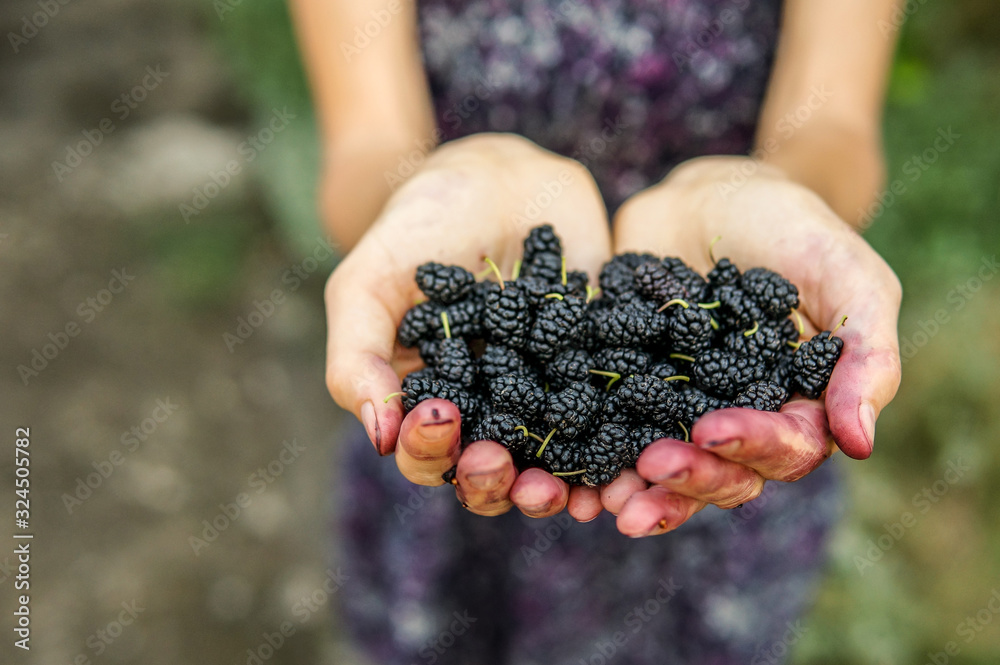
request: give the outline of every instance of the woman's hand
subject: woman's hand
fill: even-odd
[[[326,287],[328,330],[327,385],[337,403],[360,418],[379,455],[394,454],[399,470],[412,482],[425,485],[442,485],[442,474],[457,463],[457,495],[472,512],[488,515],[504,513],[516,504],[527,515],[542,517],[560,512],[571,499],[565,482],[537,469],[518,474],[506,449],[494,442],[474,442],[460,455],[460,419],[454,404],[441,400],[424,401],[405,417],[399,399],[384,402],[385,397],[400,390],[400,377],[420,364],[416,352],[396,345],[396,329],[405,312],[421,297],[414,279],[416,267],[428,260],[461,265],[477,274],[484,268],[483,257],[490,256],[508,276],[522,251],[522,242],[532,225],[550,222],[562,240],[568,267],[596,275],[611,253],[605,208],[592,178],[581,164],[546,151],[524,139],[509,135],[478,135],[446,144],[433,153],[387,203],[378,218],[334,272]],[[573,488],[570,510],[578,519],[592,519],[602,509],[596,488]]]
[[[743,270],[762,265],[780,273],[800,288],[800,313],[813,328],[806,333],[831,329],[846,315],[850,321],[836,333],[844,339],[844,348],[823,400],[793,399],[776,414],[736,408],[713,412],[700,419],[692,429],[690,444],[666,439],[652,445],[640,456],[635,474],[628,473],[603,491],[605,506],[617,513],[619,530],[630,536],[654,535],[676,528],[709,502],[729,509],[758,496],[766,479],[794,481],[813,471],[838,448],[852,458],[863,459],[871,455],[876,419],[895,394],[901,377],[896,326],[902,289],[892,270],[853,229],[838,218],[817,195],[788,179],[781,171],[738,156],[695,159],[676,168],[663,182],[633,197],[616,215],[614,252],[636,251],[679,256],[703,274],[712,267],[708,251],[712,239],[721,235],[713,254],[728,257]],[[643,480],[654,484],[646,490]],[[604,497],[614,496],[612,506]]]

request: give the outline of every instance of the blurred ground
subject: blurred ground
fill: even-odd
[[[143,3],[138,0],[99,0],[61,5],[31,37],[23,22],[40,12],[37,0],[9,0],[0,6],[0,35],[21,34],[25,42],[3,43],[0,68],[0,323],[7,339],[0,349],[4,451],[18,426],[32,427],[33,647],[29,663],[244,663],[251,648],[269,663],[356,663],[333,630],[327,584],[327,488],[338,416],[323,387],[322,285],[333,261],[318,251],[311,196],[314,155],[308,103],[280,1]],[[864,463],[843,463],[852,501],[835,543],[828,580],[801,641],[789,646],[798,665],[840,664],[995,663],[1000,647],[1000,541],[994,509],[1000,496],[998,361],[1000,357],[997,265],[1000,195],[1000,80],[1000,35],[990,0],[962,0],[951,3],[911,3],[889,101],[886,127],[893,189],[873,209],[869,239],[899,272],[906,293],[900,331],[906,363],[901,394],[880,420],[875,457]],[[14,611],[9,548],[0,549],[0,612]],[[5,508],[13,472],[12,453],[0,455]],[[142,608],[133,624],[118,625],[123,603]],[[265,659],[283,621],[295,631]]]
[[[296,252],[275,241],[259,200],[254,166],[238,146],[267,125],[255,123],[235,89],[226,61],[206,37],[212,16],[192,4],[101,0],[63,6],[15,55],[5,37],[0,68],[0,263],[3,425],[4,534],[9,529],[14,427],[31,426],[33,547],[31,608],[34,618],[30,663],[241,663],[287,620],[294,630],[270,662],[351,662],[334,643],[326,593],[326,545],[331,436],[339,417],[324,388],[321,289],[333,260],[314,261],[318,231]],[[22,31],[22,18],[40,10],[34,0],[0,4],[0,34]],[[0,661],[15,662],[9,629],[15,579],[0,572],[4,635]],[[195,189],[212,196],[207,206],[187,224],[178,205],[195,201]],[[228,185],[213,191],[212,176],[233,159],[243,167]],[[238,316],[257,324],[246,341],[238,337]],[[138,615],[132,625],[121,626],[122,602]],[[5,572],[12,559],[7,535],[0,558]],[[230,351],[222,336],[237,335]]]

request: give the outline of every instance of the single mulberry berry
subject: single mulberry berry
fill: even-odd
[[[522,418],[530,424],[540,419],[546,407],[547,401],[547,396],[544,390],[532,377],[524,375],[506,374],[489,381],[488,385],[493,407],[499,412],[511,413]]]
[[[741,274],[738,268],[727,258],[721,258],[715,265],[711,271],[707,275],[709,287],[714,290],[721,286],[734,285],[738,284]]]
[[[693,379],[699,388],[726,398],[732,398],[743,388],[751,383],[766,378],[766,367],[761,360],[753,356],[742,356],[719,349],[711,349],[698,356],[693,368]]]
[[[443,310],[442,305],[432,302],[425,302],[414,306],[406,312],[398,329],[397,334],[400,344],[405,347],[413,347],[420,339],[432,339],[440,323],[440,314]]]
[[[547,429],[555,429],[562,439],[576,439],[588,435],[593,419],[598,413],[601,406],[601,397],[595,388],[585,382],[574,382],[559,392],[550,392],[543,420]]]
[[[541,451],[541,456],[536,455],[533,461],[534,465],[560,478],[571,485],[583,485],[586,468],[582,460],[584,447],[582,442],[573,441],[551,440]]]
[[[704,298],[707,292],[707,282],[703,277],[678,258],[672,257],[668,257],[662,260],[662,264],[670,270],[680,283],[684,289],[685,293],[683,298],[691,302],[704,302]]]
[[[691,356],[696,356],[711,346],[715,335],[715,330],[712,325],[713,321],[710,312],[695,305],[685,307],[681,305],[674,305],[668,309],[667,325],[670,347],[674,352]]]
[[[789,316],[792,308],[797,308],[799,304],[798,290],[793,284],[779,274],[765,268],[752,268],[744,273],[739,281],[742,289],[764,312],[766,317],[772,319],[781,319]]]
[[[434,366],[440,379],[467,388],[471,388],[475,382],[477,371],[476,362],[467,342],[463,339],[455,337],[438,341],[438,349]]]
[[[482,326],[490,341],[520,349],[525,347],[531,328],[531,309],[529,300],[519,288],[512,284],[502,288],[496,285],[487,292],[482,313]]]
[[[418,267],[416,271],[416,282],[421,291],[430,299],[445,304],[450,304],[456,302],[466,296],[472,289],[475,283],[475,276],[467,270],[459,266],[446,266],[439,263],[429,262]]]
[[[665,331],[668,317],[658,310],[655,303],[640,301],[632,301],[599,313],[594,319],[596,336],[608,346],[630,347],[652,345],[659,341]]]
[[[607,485],[620,476],[624,466],[623,454],[629,457],[630,439],[629,431],[624,426],[613,424],[603,424],[590,442],[590,446],[583,451],[581,462],[586,465],[587,472],[583,478],[584,483],[592,486]]]
[[[571,346],[576,342],[580,325],[587,313],[585,301],[582,297],[570,295],[556,299],[551,299],[537,313],[529,335],[527,349],[539,359],[545,361],[551,360],[560,351]]]
[[[765,318],[763,309],[738,286],[729,285],[721,287],[715,291],[714,298],[720,302],[720,306],[718,310],[721,324],[728,329],[748,330]]]
[[[481,420],[478,427],[475,431],[474,438],[478,440],[485,440],[497,442],[507,448],[514,455],[520,454],[524,449],[527,441],[529,440],[524,423],[521,419],[510,413],[495,413]]]
[[[752,383],[743,389],[732,401],[732,407],[738,407],[749,408],[760,411],[778,411],[788,397],[787,391],[781,386],[770,381],[761,381]]]
[[[843,350],[843,339],[832,335],[831,331],[823,331],[801,345],[792,357],[791,374],[790,379],[795,391],[810,399],[818,399],[826,388],[835,366]]]
[[[659,423],[663,421],[675,420],[683,414],[682,400],[669,383],[661,379],[648,375],[632,375],[622,380],[617,390],[616,395],[620,404],[627,412],[636,416],[640,419],[652,423]]]
[[[680,281],[668,267],[661,262],[650,262],[639,266],[635,271],[634,277],[637,290],[646,298],[661,304],[674,299],[682,299],[687,296],[687,291]]]
[[[588,371],[594,367],[592,357],[586,350],[578,349],[568,349],[561,352],[550,362],[545,366],[545,378],[552,389],[559,390],[575,381],[588,381],[591,377]]]
[[[531,230],[523,243],[523,264],[530,264],[539,254],[549,254],[559,257],[563,254],[561,241],[554,231],[553,227],[547,223],[536,227]]]

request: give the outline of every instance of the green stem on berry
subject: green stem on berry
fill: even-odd
[[[444,330],[446,339],[451,339],[450,327],[447,314],[445,311],[442,311],[440,315]]]
[[[612,385],[621,378],[621,375],[617,373],[599,370],[592,369],[587,372],[594,374],[611,378],[605,389],[609,391]]]
[[[424,298],[418,297],[414,299],[414,306],[416,306],[425,303],[423,302],[427,302],[427,298]]]
[[[684,360],[688,362],[696,362],[696,359],[690,356],[682,354],[676,353],[672,353],[668,355],[670,358]]]
[[[505,283],[502,277],[501,271],[494,261],[488,257],[484,257],[483,260],[485,262],[489,265],[491,269],[496,276],[498,280],[501,290],[505,289]]]
[[[514,431],[523,430],[523,435],[527,438],[533,438],[541,442],[542,438],[530,432],[526,427],[522,425],[523,426],[517,426]]]
[[[715,319],[714,317],[710,317],[710,324],[714,331],[715,330],[719,330],[719,324]]]
[[[561,258],[561,282],[563,286],[567,286],[567,279],[566,258],[564,254]]]
[[[802,343],[803,342],[799,342],[787,341],[786,343],[790,346],[795,349],[799,349]]]
[[[586,469],[570,472],[556,472],[552,473],[553,476],[558,477],[562,477],[573,476],[582,474],[586,473]]]
[[[722,239],[721,234],[712,239],[710,243],[708,253],[709,253],[709,257],[713,265],[718,263],[714,256],[714,252],[713,252],[715,244]]]
[[[476,274],[475,277],[478,280],[482,280],[491,274],[493,274],[493,268],[488,268]]]
[[[680,426],[683,431],[685,436],[684,441],[686,442],[690,442],[690,436],[688,428],[680,421],[677,421],[678,425]]]
[[[743,333],[744,337],[750,337],[759,331],[759,321],[755,321],[755,324],[752,329],[748,330]]]
[[[556,428],[553,428],[548,434],[542,442],[542,444],[539,449],[536,453],[536,458],[540,458],[542,455],[545,448],[557,430]]]
[[[690,382],[690,377],[682,375],[672,375],[674,376],[667,377],[662,380],[669,381],[680,380]]]
[[[841,320],[839,324],[830,332],[829,337],[832,337],[837,330],[841,327],[844,326],[848,318],[846,314]]]
[[[673,305],[679,304],[683,306],[683,308],[687,309],[690,307],[688,303],[681,299],[674,299],[669,301],[660,307],[656,312],[661,312]]]
[[[512,282],[518,279],[523,263],[521,259],[515,261],[511,277]]]
[[[383,402],[386,403],[393,398],[399,396],[407,394],[404,390],[399,392],[395,392],[388,395],[384,398]]]
[[[553,299],[564,300],[564,296],[562,294],[554,293],[549,293],[551,294],[547,294],[543,297]]]
[[[796,330],[800,336],[804,334],[805,330],[803,321],[797,309],[793,308],[791,310],[796,322]]]
[[[594,288],[588,284],[586,287],[586,303],[591,302],[600,292],[600,288]]]
[[[698,303],[698,307],[702,309],[713,309],[717,308],[721,306],[721,301],[717,301],[712,302],[708,303]]]

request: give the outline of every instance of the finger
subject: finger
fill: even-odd
[[[634,469],[625,469],[617,479],[601,489],[600,496],[601,502],[604,508],[616,516],[632,494],[647,489],[648,485]]]
[[[828,331],[838,324],[843,316],[848,316],[847,324],[835,333],[844,340],[844,349],[831,377],[825,400],[830,429],[837,444],[850,458],[863,459],[871,455],[874,442],[875,423],[881,411],[894,397],[901,381],[901,365],[898,342],[897,323],[902,292],[899,281],[885,262],[859,237],[855,237],[824,258],[824,274],[836,275],[836,279],[824,279],[819,283],[814,301],[822,304],[816,318]]]
[[[567,507],[570,514],[573,518],[582,523],[589,522],[599,516],[603,509],[598,488],[583,486],[571,486]]]
[[[412,482],[420,485],[437,486],[443,484],[442,474],[453,467],[459,459],[460,449],[460,416],[456,406],[447,400],[431,399],[420,403],[407,415],[402,424],[395,456],[396,463],[402,475]]]
[[[411,303],[415,288],[411,273],[394,270],[394,262],[374,239],[362,242],[342,263],[327,282],[325,295],[328,327],[326,380],[329,391],[336,402],[361,420],[370,439],[378,452],[384,456],[394,450],[404,413],[399,398],[385,402],[385,397],[400,390],[400,381],[391,364],[396,335],[396,326]]]
[[[765,479],[747,466],[723,458],[684,442],[669,439],[665,439],[649,445],[639,458],[636,468],[637,474],[649,482],[658,484],[677,493],[725,508],[732,508],[752,500],[761,494]]]
[[[662,487],[655,487],[632,494],[617,517],[617,528],[624,535],[635,538],[662,534],[677,528],[705,506],[705,503],[670,491]]]
[[[728,460],[750,467],[765,478],[786,481],[797,480],[818,467],[832,452],[824,410],[819,402],[807,400],[796,400],[785,405],[779,413],[766,412],[743,408],[724,409],[706,414],[695,423],[691,431],[692,442],[700,448]]]
[[[457,483],[456,491],[458,497],[469,511],[479,515],[494,516],[508,512],[513,505],[508,495],[517,475],[510,453],[500,444],[490,441],[478,441],[470,444],[462,451],[457,467],[456,479]]]
[[[515,481],[510,493],[510,497],[514,504],[526,515],[530,517],[539,518],[551,516],[561,512],[568,502],[569,488],[565,482],[540,469],[528,469],[519,475]]]

